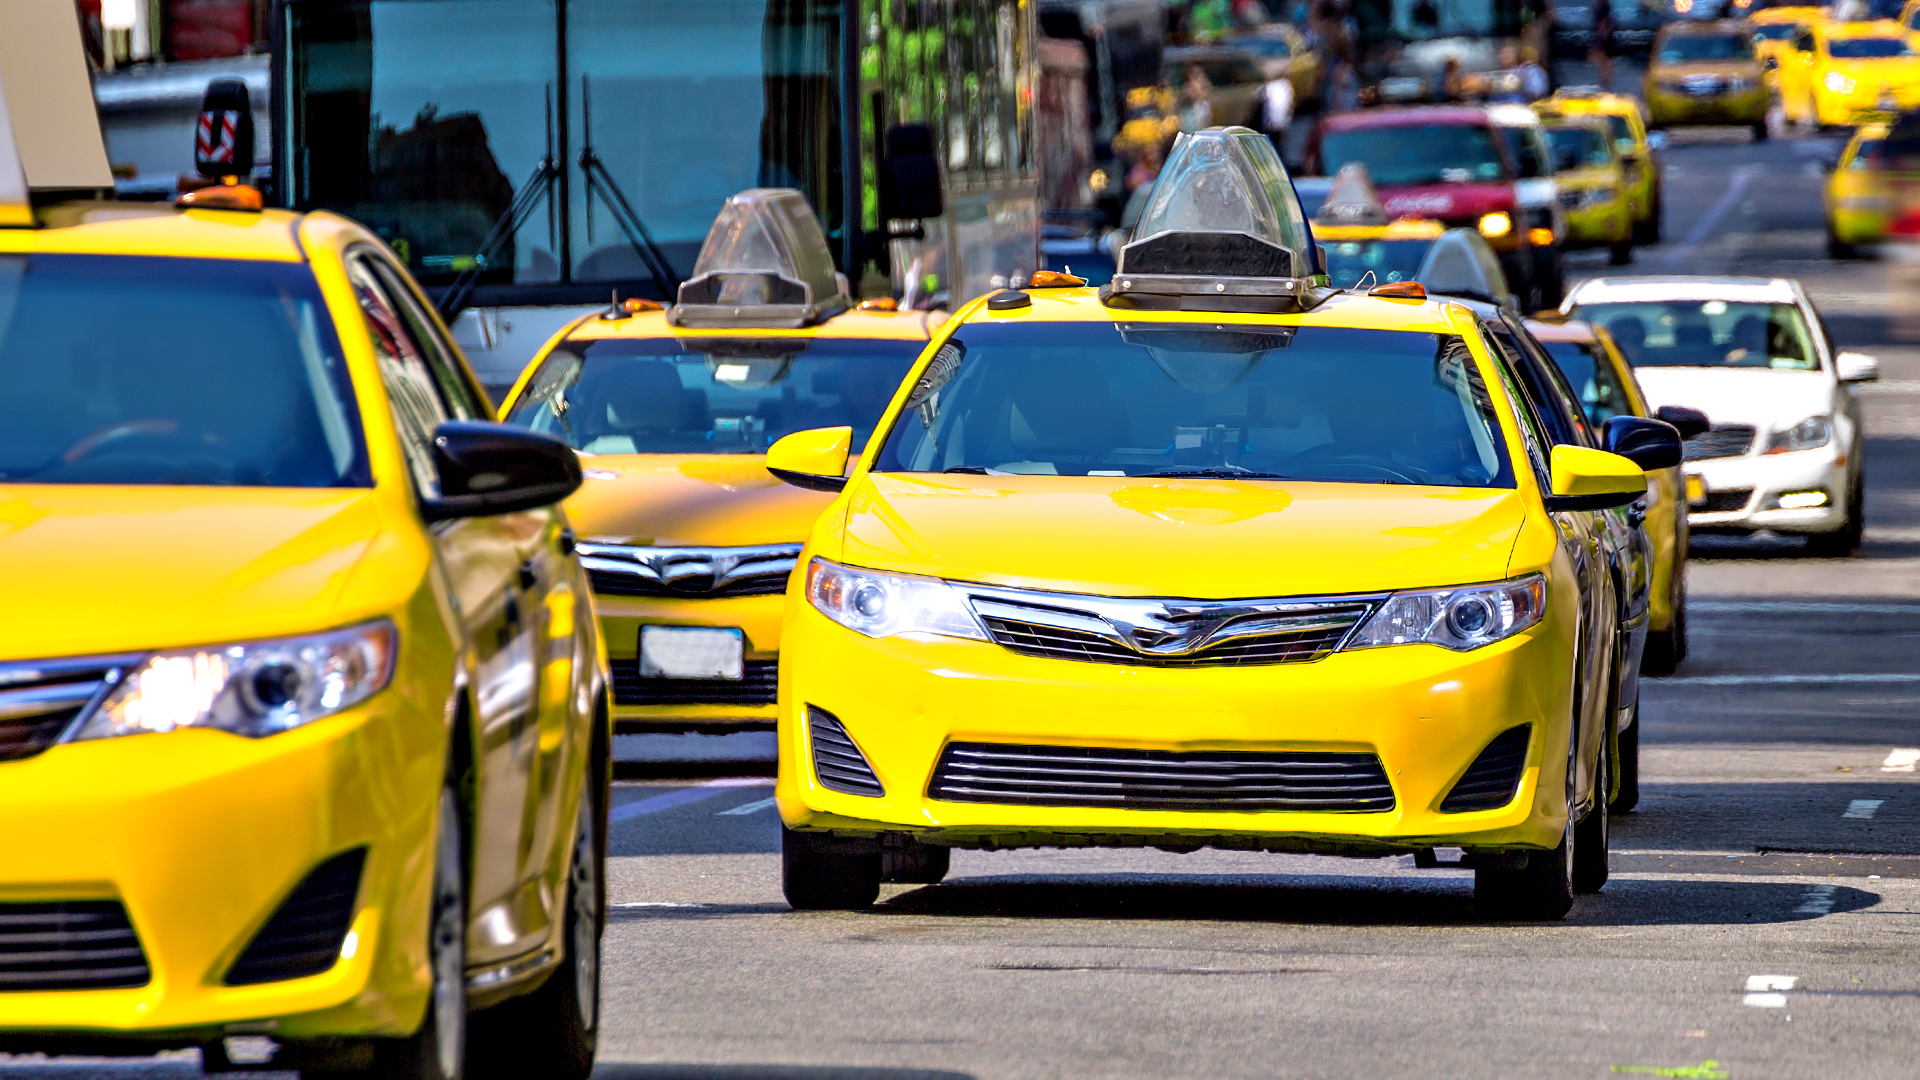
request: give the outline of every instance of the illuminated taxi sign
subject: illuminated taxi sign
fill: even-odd
[[[1375,192],[1367,169],[1360,162],[1349,162],[1339,169],[1324,202],[1313,218],[1315,226],[1364,227],[1389,225],[1390,218]]]
[[[744,191],[728,199],[711,227],[694,267],[693,276],[680,286],[676,304],[667,312],[668,321],[679,328],[802,328],[822,321],[850,306],[849,289],[835,270],[823,230],[803,195],[794,189],[762,188]]]
[[[1316,301],[1312,244],[1298,200],[1270,139],[1243,127],[1210,128],[1181,138],[1172,150],[1143,211],[1134,240],[1122,249],[1113,281],[1100,291],[1109,306],[1144,309],[1258,313],[1300,310]]]

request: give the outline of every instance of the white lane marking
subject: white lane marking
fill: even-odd
[[[1915,772],[1917,763],[1920,763],[1920,748],[1897,748],[1892,750],[1881,766],[1881,772]]]
[[[610,905],[616,908],[699,908],[707,905],[695,903],[654,902],[627,902]]]
[[[1742,167],[1734,172],[1727,191],[1691,228],[1681,243],[1668,252],[1665,263],[1669,270],[1683,269],[1693,261],[1696,248],[1711,235],[1720,222],[1744,197],[1747,188],[1759,168],[1756,163]]]
[[[777,798],[769,797],[764,799],[748,803],[729,809],[718,812],[717,816],[732,816],[753,814],[773,807]]]
[[[1797,977],[1780,975],[1752,975],[1746,981],[1743,1002],[1745,1006],[1768,1008],[1784,1008],[1788,1002],[1784,991],[1792,990],[1797,982]]]
[[[1885,800],[1877,800],[1858,799],[1850,801],[1847,809],[1842,815],[1842,819],[1868,820],[1873,818],[1878,808],[1883,805]]]
[[[700,785],[618,805],[610,809],[609,818],[612,823],[618,823],[640,816],[655,813],[722,794],[728,790],[743,787],[772,785],[772,779],[753,777],[731,777],[712,780]]]
[[[1727,614],[1749,613],[1758,614],[1836,613],[1845,614],[1904,614],[1920,616],[1920,604],[1900,604],[1821,602],[1749,601],[1696,601],[1689,601],[1688,610],[1694,613]]]
[[[1903,683],[1920,682],[1920,673],[1836,674],[1760,675],[1745,675],[1670,677],[1651,679],[1653,685],[1689,685],[1712,686],[1848,683]]]
[[[1826,915],[1830,913],[1834,903],[1837,886],[1828,884],[1810,886],[1800,905],[1794,909],[1794,914]]]

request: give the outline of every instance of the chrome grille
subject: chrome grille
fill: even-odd
[[[1092,662],[1165,667],[1252,665],[1312,661],[1332,652],[1379,602],[1378,596],[1311,599],[1202,600],[1104,597],[1014,590],[961,585],[991,640],[1022,655]]]
[[[746,547],[647,547],[584,542],[577,545],[583,567],[588,571],[594,592],[602,595],[724,597],[782,594],[803,545],[797,543]]]
[[[117,656],[0,663],[0,761],[17,760],[37,755],[58,741],[65,731],[117,681],[122,670],[138,660],[137,656]]]
[[[134,987],[147,984],[152,976],[136,933],[120,902],[108,900],[22,903],[0,903],[0,991],[75,990]]]
[[[1304,812],[1385,812],[1395,807],[1392,787],[1377,756],[1371,753],[1247,752],[1178,752],[1154,750],[972,743],[950,743],[938,761],[927,795],[942,801],[1057,806],[1099,806],[1130,809],[1211,810],[1280,810]]]
[[[1730,513],[1744,511],[1753,494],[1753,488],[1733,488],[1708,492],[1703,501],[1694,505],[1689,509],[1698,513]]]
[[[1742,456],[1751,451],[1756,433],[1756,427],[1742,425],[1717,426],[1683,443],[1683,458],[1687,461]]]

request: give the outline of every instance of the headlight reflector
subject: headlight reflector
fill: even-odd
[[[122,678],[74,738],[83,741],[201,726],[257,739],[299,727],[362,702],[385,687],[391,679],[397,650],[397,632],[389,621],[381,620],[342,630],[295,638],[155,653]]]
[[[1510,637],[1538,623],[1543,618],[1546,588],[1543,576],[1535,574],[1511,581],[1446,589],[1395,593],[1367,619],[1344,647],[1350,649],[1428,642],[1458,651],[1471,650]]]
[[[1512,231],[1513,225],[1511,217],[1506,212],[1495,211],[1483,215],[1478,222],[1478,229],[1486,238],[1499,238],[1507,235]]]
[[[1825,445],[1830,441],[1832,432],[1831,421],[1827,416],[1822,415],[1809,418],[1789,429],[1776,432],[1770,436],[1765,454],[1773,454],[1814,449]]]
[[[1828,71],[1823,80],[1824,85],[1830,92],[1843,94],[1851,92],[1855,85],[1854,80],[1838,71]]]
[[[914,633],[923,633],[987,641],[964,596],[945,582],[935,578],[890,573],[847,567],[816,557],[808,564],[806,590],[808,601],[824,615],[843,626],[872,638]]]

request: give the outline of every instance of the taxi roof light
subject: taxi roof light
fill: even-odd
[[[1215,127],[1179,138],[1143,210],[1133,241],[1122,249],[1113,281],[1099,290],[1102,301],[1112,306],[1144,309],[1260,313],[1299,311],[1319,301],[1310,234],[1286,171],[1269,139],[1245,127]]]
[[[822,321],[852,306],[847,281],[834,270],[831,253],[817,217],[799,190],[785,188],[755,188],[729,197],[710,229],[689,279],[680,286],[677,301],[666,316],[674,326],[701,328],[802,328]]]
[[[1377,196],[1368,171],[1362,162],[1349,162],[1340,167],[1329,189],[1326,199],[1314,217],[1315,224],[1333,226],[1386,226],[1392,220]]]

